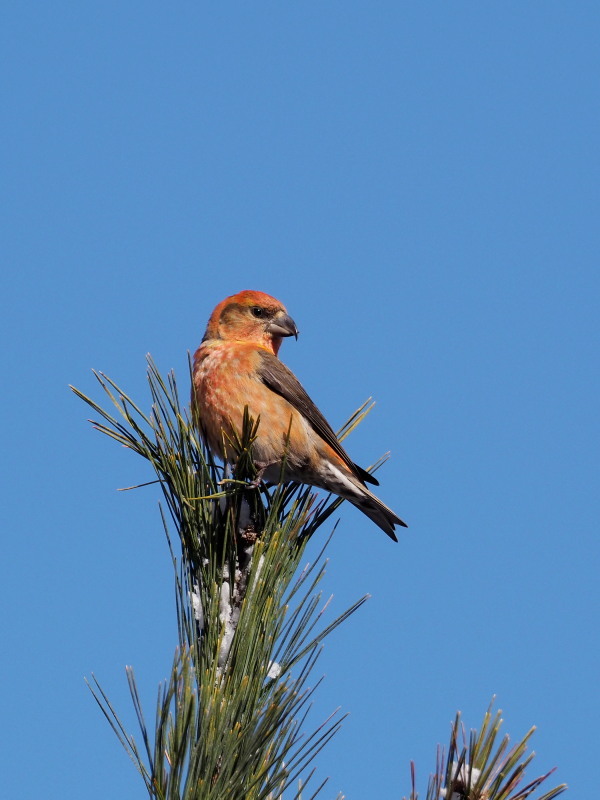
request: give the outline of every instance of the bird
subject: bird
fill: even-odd
[[[293,481],[318,487],[348,500],[374,522],[396,543],[395,525],[408,527],[397,515],[369,490],[366,484],[380,485],[374,477],[352,461],[338,440],[333,430],[294,374],[278,357],[283,338],[294,336],[297,340],[299,330],[282,303],[263,291],[245,290],[222,300],[211,313],[202,342],[194,354],[192,374],[192,411],[203,440],[212,453],[225,463],[234,463],[238,454],[234,444],[241,436],[245,411],[259,423],[252,447],[252,458],[257,471],[257,482]]]

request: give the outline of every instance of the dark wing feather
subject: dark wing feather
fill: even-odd
[[[371,475],[352,461],[341,445],[330,425],[308,395],[294,374],[274,355],[266,351],[260,351],[261,358],[258,373],[261,379],[268,388],[281,396],[286,400],[304,416],[315,431],[336,453],[343,461],[353,474],[363,483],[367,482],[375,485],[379,485],[378,481]]]

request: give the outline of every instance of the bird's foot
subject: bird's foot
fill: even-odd
[[[257,469],[256,477],[249,483],[249,487],[258,489],[264,481],[264,476],[269,467],[273,466],[273,463],[261,464],[254,464]]]

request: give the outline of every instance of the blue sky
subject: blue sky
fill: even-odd
[[[94,672],[133,729],[123,666],[133,663],[150,716],[177,639],[170,565],[153,489],[122,494],[114,490],[150,477],[143,464],[89,429],[86,408],[68,392],[67,383],[95,393],[90,368],[102,369],[145,402],[145,353],[187,382],[187,351],[196,348],[211,310],[227,294],[253,287],[280,297],[301,329],[299,342],[286,341],[280,353],[336,428],[370,394],[378,407],[347,444],[355,460],[366,465],[390,449],[379,493],[410,525],[396,546],[355,509],[343,507],[325,588],[337,612],[367,591],[373,598],[330,640],[318,668],[327,675],[315,705],[315,723],[339,705],[351,714],[341,733],[318,759],[319,774],[332,776],[325,798],[341,790],[350,798],[400,797],[409,791],[409,761],[415,759],[421,792],[456,709],[475,727],[494,693],[514,739],[535,723],[536,775],[555,765],[575,798],[595,792],[598,731],[599,481],[598,373],[600,114],[598,105],[600,10],[594,2],[315,3],[97,3],[10,3],[0,12],[3,230],[4,479],[2,567],[3,795],[13,798],[145,797],[144,786],[95,706],[82,678]]]

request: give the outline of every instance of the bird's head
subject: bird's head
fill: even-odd
[[[218,339],[234,341],[253,342],[277,354],[283,337],[298,336],[298,331],[294,322],[281,302],[260,291],[246,290],[226,298],[215,308],[209,320],[203,341]]]

